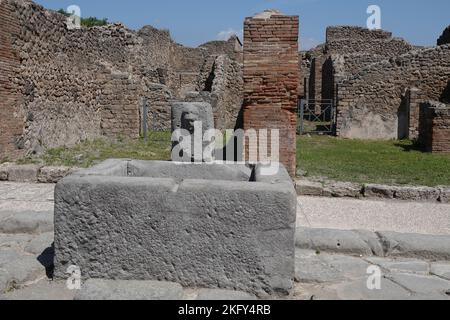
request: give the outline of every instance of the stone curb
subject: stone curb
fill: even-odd
[[[26,165],[18,165],[10,163],[5,163],[0,166],[0,181],[19,182],[49,183],[56,183],[63,178],[78,169],[78,168],[59,166]]]
[[[345,230],[306,228],[297,228],[296,235],[296,247],[300,249],[312,250],[361,256],[398,257],[450,261],[450,236],[413,234],[407,234],[392,232],[374,232],[363,230]]]
[[[418,186],[392,186],[373,184],[364,185],[355,183],[327,181],[314,181],[302,179],[295,180],[297,195],[302,196],[335,197],[340,198],[375,199],[385,199],[407,201],[450,203],[450,186],[443,186],[434,188]]]

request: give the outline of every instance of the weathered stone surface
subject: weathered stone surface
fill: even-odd
[[[78,291],[75,296],[75,300],[181,300],[183,296],[183,290],[180,284],[168,282],[146,281],[135,281],[131,280],[127,281],[113,280],[90,279],[83,284],[81,290]]]
[[[381,198],[394,199],[396,190],[398,188],[389,186],[381,185],[369,184],[364,187],[364,196],[370,198]]]
[[[42,167],[39,172],[38,177],[38,182],[43,183],[56,183],[63,178],[71,173],[76,170],[75,168],[65,167]]]
[[[295,281],[301,283],[331,283],[344,280],[345,279],[344,275],[339,272],[339,270],[335,269],[328,265],[321,259],[320,255],[316,255],[313,251],[296,250],[296,258],[295,277]]]
[[[33,237],[32,235],[24,234],[0,234],[0,249],[9,249],[22,250]]]
[[[427,276],[407,274],[401,274],[395,273],[387,276],[390,280],[415,293],[427,294],[434,293],[438,293],[443,294],[450,289],[450,281],[445,280],[434,276]]]
[[[450,260],[450,236],[438,236],[414,234],[404,234],[392,232],[379,232],[380,239],[387,256],[399,256],[415,258],[420,258],[432,260]]]
[[[3,163],[5,164],[0,164],[0,181],[8,181],[8,168],[9,164],[7,163]]]
[[[296,181],[296,190],[298,195],[315,196],[323,196],[324,191],[324,187],[322,183],[318,182],[309,181],[307,180],[300,179]]]
[[[57,282],[46,280],[42,280],[37,283],[18,290],[14,290],[3,295],[3,299],[8,300],[18,300],[22,301],[26,300],[39,301],[43,301],[45,300],[52,301],[73,300],[75,295],[76,291],[67,289],[66,282]]]
[[[383,278],[381,280],[381,289],[379,290],[376,289],[372,290],[368,289],[367,282],[367,277],[365,278],[356,280],[346,283],[339,284],[335,288],[338,299],[343,300],[399,300],[410,299],[411,293],[395,283],[387,279]]]
[[[367,231],[352,231],[328,229],[304,228],[297,228],[296,235],[296,244],[297,248],[306,249],[360,255],[371,256],[374,254],[381,256],[383,255],[383,249],[375,233]]]
[[[18,234],[22,233],[31,234],[38,234],[53,231],[53,216],[51,212],[18,212],[20,213],[15,213],[9,217],[1,221],[0,228],[0,233],[11,234]]]
[[[212,301],[229,300],[233,301],[250,300],[257,300],[256,296],[245,292],[237,291],[226,290],[214,289],[201,289],[198,294],[196,300],[207,301],[211,300]]]
[[[34,281],[41,278],[45,278],[45,268],[38,261],[35,256],[21,254],[14,250],[7,249],[5,250],[0,250],[0,274],[0,292],[13,288],[19,287],[27,282]]]
[[[395,198],[400,200],[417,201],[438,201],[440,194],[440,190],[436,188],[422,187],[398,187],[395,192]]]
[[[362,185],[360,185],[355,183],[345,182],[331,182],[325,184],[324,194],[325,196],[338,197],[343,197],[358,198],[362,196]]]
[[[8,175],[8,180],[14,182],[35,182],[37,181],[38,173],[40,169],[41,166],[37,165],[10,165],[7,167]]]
[[[54,234],[52,233],[44,233],[42,234],[37,236],[28,242],[24,248],[24,251],[31,254],[39,255],[43,253],[44,251],[52,246],[54,238]]]
[[[433,263],[431,264],[430,273],[437,276],[441,278],[446,278],[444,279],[450,280],[450,263],[448,262],[442,262],[440,263]]]
[[[270,177],[262,176],[260,170],[255,170],[255,182],[241,181],[210,180],[207,176],[211,169],[209,165],[192,164],[193,168],[204,166],[202,174],[197,179],[206,176],[205,180],[185,180],[182,171],[170,178],[155,177],[142,171],[140,177],[103,175],[101,170],[94,176],[95,169],[91,170],[89,175],[73,175],[62,180],[57,184],[55,192],[55,226],[56,276],[62,279],[68,265],[80,266],[84,278],[168,280],[192,287],[219,287],[255,293],[274,292],[287,292],[293,287],[294,271],[294,246],[296,210],[296,194],[288,174],[281,165],[279,175]],[[153,164],[149,162],[147,166],[151,168]]]
[[[364,278],[367,274],[367,270],[370,265],[362,259],[349,256],[329,254],[324,253],[316,254],[312,251],[296,250],[296,281],[304,283],[336,283],[340,281],[351,279]]]
[[[404,259],[400,260],[396,260],[384,258],[368,257],[366,260],[390,272],[397,272],[410,273],[421,274],[425,275],[429,274],[430,268],[429,263],[424,261],[416,260],[406,260]]]

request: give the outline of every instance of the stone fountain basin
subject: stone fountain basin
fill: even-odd
[[[295,246],[296,192],[287,171],[281,164],[278,175],[262,177],[259,166],[249,168],[243,165],[199,164],[180,164],[169,162],[112,159],[90,169],[79,171],[61,180],[55,188],[55,277],[62,279],[68,277],[67,268],[73,265],[80,268],[82,279],[154,280],[178,282],[186,287],[202,287],[235,289],[260,294],[279,292],[287,293],[293,287]]]

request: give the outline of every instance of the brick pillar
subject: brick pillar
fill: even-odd
[[[299,57],[298,50],[299,20],[298,16],[288,16],[275,12],[265,12],[245,20],[244,29],[244,130],[280,129],[280,162],[284,164],[293,177],[296,171],[296,145],[297,111],[299,88]],[[258,150],[250,150],[255,153]],[[270,144],[267,149],[270,151]]]
[[[419,143],[424,147],[425,151],[435,153],[450,153],[450,105],[446,105],[442,103],[431,101],[425,102],[420,105],[419,136]]]
[[[20,32],[20,27],[19,23],[13,14],[14,10],[9,2],[4,0],[0,0],[0,160],[5,158],[14,159],[18,157],[21,153],[16,146],[18,140],[23,133],[24,123],[23,113],[19,111],[21,93],[17,83],[14,79],[18,73],[18,69],[20,66],[20,60],[17,54],[12,47],[13,37],[17,36]]]

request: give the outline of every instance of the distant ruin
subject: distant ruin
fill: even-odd
[[[235,36],[226,41],[212,41],[195,48],[188,48],[174,42],[167,31],[146,26],[136,32],[118,24],[74,30],[67,30],[65,16],[36,4],[29,0],[0,0],[0,160],[7,158],[12,160],[27,155],[42,154],[45,149],[63,146],[72,146],[86,139],[127,137],[136,139],[140,135],[143,116],[141,106],[144,98],[149,102],[148,126],[150,130],[171,130],[171,106],[173,102],[207,102],[213,107],[215,129],[223,129],[271,127],[268,121],[256,121],[257,118],[284,122],[283,143],[281,155],[291,174],[295,169],[295,155],[292,151],[295,143],[296,112],[299,98],[317,103],[317,112],[321,113],[320,102],[326,100],[334,103],[333,134],[346,138],[379,139],[419,139],[420,105],[427,101],[450,102],[450,26],[446,29],[437,41],[438,46],[428,48],[416,47],[386,31],[349,26],[327,27],[326,43],[306,52],[295,51],[295,56],[284,57],[291,62],[271,71],[271,65],[261,65],[265,72],[280,72],[298,79],[296,88],[292,78],[286,79],[286,89],[265,86],[266,77],[258,89],[263,99],[246,94],[242,41]],[[249,30],[245,36],[252,42],[253,33]],[[271,112],[281,106],[283,113]],[[292,45],[299,40],[292,38]]]
[[[65,15],[48,10],[28,0],[0,0],[0,41],[1,45],[0,64],[0,155],[15,158],[22,155],[40,153],[46,148],[73,145],[83,140],[104,136],[113,138],[119,136],[136,138],[140,135],[142,98],[147,98],[149,104],[148,127],[152,130],[171,130],[171,101],[206,101],[213,105],[216,129],[234,128],[242,103],[242,46],[238,37],[231,37],[229,41],[213,41],[195,48],[188,48],[174,42],[167,31],[161,31],[147,25],[138,31],[133,31],[120,24],[74,30],[67,30]]]
[[[302,54],[303,98],[319,101],[326,99],[332,99],[336,105],[337,115],[335,130],[335,135],[347,138],[378,139],[418,139],[419,104],[427,100],[441,100],[450,80],[450,46],[440,39],[441,46],[430,48],[414,47],[402,39],[392,37],[390,32],[379,30],[370,30],[358,27],[343,26],[327,28],[326,44]],[[445,38],[446,31],[441,39]]]

